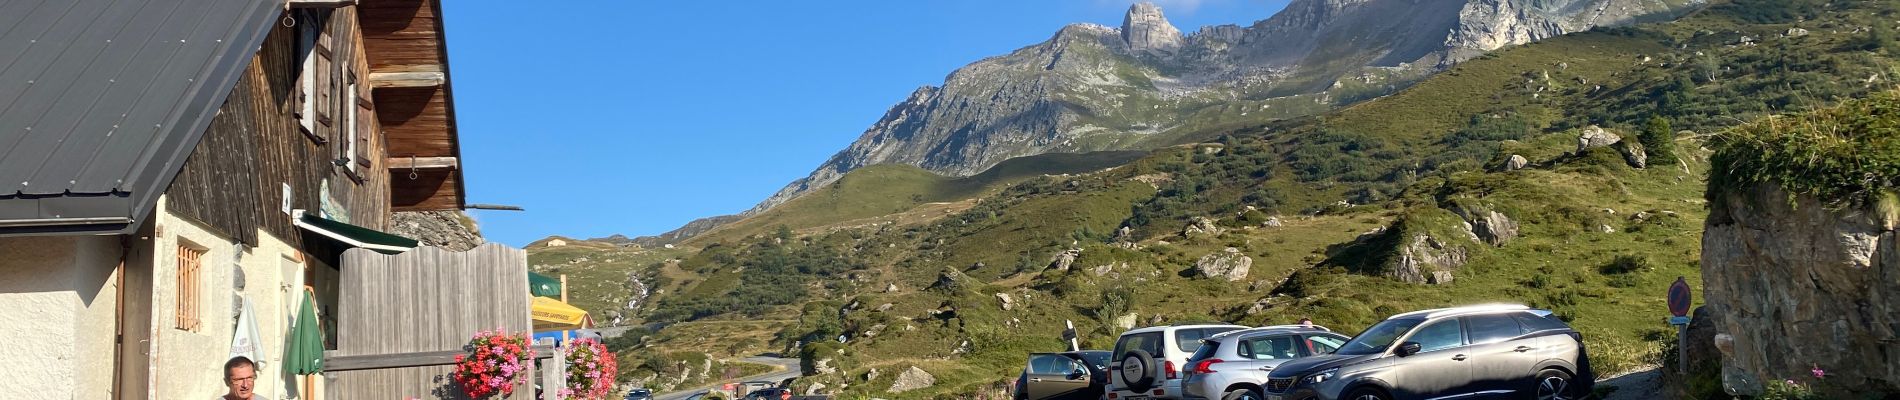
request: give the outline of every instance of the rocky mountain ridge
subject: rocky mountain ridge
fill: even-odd
[[[1274,16],[1246,27],[1226,25],[1204,27],[1184,37],[1151,2],[1131,6],[1120,29],[1091,24],[1067,25],[1047,41],[977,62],[951,73],[941,86],[923,86],[888,111],[855,142],[826,161],[809,176],[793,182],[746,213],[761,211],[830,183],[854,168],[883,163],[904,163],[952,176],[973,175],[1005,159],[1049,152],[1076,152],[1161,146],[1200,127],[1188,123],[1215,105],[1242,109],[1235,118],[1275,119],[1314,113],[1333,106],[1389,93],[1423,76],[1491,50],[1601,26],[1626,24],[1651,15],[1672,16],[1701,0],[1296,0]]]

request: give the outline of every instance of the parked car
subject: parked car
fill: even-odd
[[[1440,398],[1509,398],[1574,399],[1590,393],[1595,380],[1581,334],[1547,311],[1516,305],[1490,305],[1418,311],[1391,316],[1343,344],[1334,354],[1289,361],[1270,372],[1265,392],[1266,400],[1390,400]]]
[[[1222,333],[1247,328],[1239,325],[1181,325],[1140,328],[1124,332],[1117,340],[1109,368],[1111,381],[1105,390],[1107,400],[1181,399],[1183,394],[1180,367],[1184,366],[1188,357],[1202,346],[1202,339]]]
[[[653,398],[651,391],[649,389],[637,388],[629,391],[624,398],[624,400],[652,400]]]
[[[1057,353],[1032,353],[1016,383],[1015,400],[1096,400],[1102,396],[1108,380],[1107,374],[1110,352],[1101,350],[1080,351]]]
[[[767,388],[753,391],[743,397],[744,400],[789,400],[793,395],[791,390],[783,388]]]
[[[700,393],[694,394],[685,398],[684,400],[702,400],[710,396],[710,392],[702,392]]]
[[[1323,327],[1310,325],[1285,325],[1253,328],[1222,333],[1202,340],[1204,344],[1185,362],[1183,391],[1186,400],[1263,400],[1262,388],[1272,370],[1283,363],[1299,358],[1329,354],[1350,339]]]

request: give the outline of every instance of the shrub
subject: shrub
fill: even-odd
[[[1649,261],[1645,256],[1627,255],[1618,255],[1609,262],[1599,267],[1599,272],[1606,275],[1624,274],[1649,269]]]
[[[1884,192],[1900,186],[1900,93],[1888,92],[1863,100],[1851,101],[1836,107],[1793,116],[1765,118],[1716,137],[1706,195],[1712,204],[1733,191],[1773,184],[1792,194],[1814,196],[1833,207],[1871,207]]]
[[[1648,163],[1653,165],[1662,164],[1672,164],[1677,162],[1674,146],[1674,134],[1668,121],[1660,116],[1652,115],[1645,124],[1643,129],[1639,134],[1638,139],[1645,149],[1649,157]]]

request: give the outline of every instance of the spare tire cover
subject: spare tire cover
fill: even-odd
[[[1158,380],[1157,376],[1160,371],[1156,366],[1154,356],[1143,350],[1132,350],[1126,354],[1122,360],[1121,366],[1117,373],[1128,390],[1136,392],[1143,392],[1154,387]]]

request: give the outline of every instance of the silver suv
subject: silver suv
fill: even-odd
[[[1280,364],[1294,359],[1330,353],[1350,339],[1326,328],[1312,325],[1286,325],[1254,328],[1223,333],[1203,340],[1203,345],[1186,362],[1183,390],[1186,400],[1263,400],[1262,390],[1270,372]]]
[[[1462,398],[1506,398],[1577,399],[1589,394],[1595,381],[1581,335],[1548,311],[1516,305],[1494,305],[1428,310],[1396,315],[1372,326],[1340,347],[1334,354],[1306,358],[1284,363],[1270,373],[1265,393],[1267,400],[1396,400]]]
[[[1189,357],[1201,347],[1203,339],[1222,333],[1247,328],[1239,325],[1180,325],[1141,328],[1124,332],[1117,341],[1109,369],[1111,381],[1107,387],[1105,398],[1112,400],[1182,399],[1182,380],[1179,371]]]

